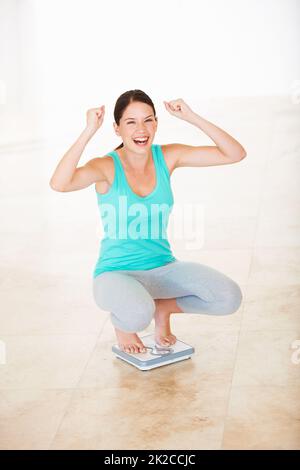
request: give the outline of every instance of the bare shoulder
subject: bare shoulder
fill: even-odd
[[[94,168],[104,175],[104,179],[108,178],[109,179],[110,174],[114,167],[113,161],[112,157],[108,155],[104,155],[104,156],[97,157],[90,159],[87,163],[87,165]]]

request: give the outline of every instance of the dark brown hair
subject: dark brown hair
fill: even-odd
[[[120,120],[126,108],[130,103],[135,102],[142,102],[151,106],[153,110],[155,118],[156,120],[156,111],[153,103],[150,97],[143,91],[138,89],[133,89],[135,90],[130,90],[125,92],[121,95],[119,97],[116,102],[114,110],[114,120],[119,127]],[[118,149],[124,146],[123,142],[114,150]]]

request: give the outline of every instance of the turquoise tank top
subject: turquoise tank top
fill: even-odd
[[[177,260],[173,254],[167,236],[168,220],[174,204],[174,200],[170,180],[170,175],[160,144],[151,144],[151,150],[156,172],[156,185],[153,191],[144,197],[134,193],[128,183],[120,158],[115,150],[106,154],[113,157],[115,171],[113,183],[107,193],[103,194],[98,193],[95,186],[97,200],[104,232],[104,236],[100,244],[99,254],[93,273],[93,278],[106,271],[125,270],[146,270],[161,266]]]

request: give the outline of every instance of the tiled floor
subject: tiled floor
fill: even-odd
[[[198,250],[187,249],[184,240],[170,239],[175,254],[182,259],[199,261],[222,271],[239,283],[244,295],[243,303],[235,314],[225,317],[191,314],[173,315],[171,319],[173,331],[181,339],[195,347],[195,353],[190,360],[143,372],[115,358],[111,351],[115,338],[108,312],[99,310],[93,301],[91,275],[97,254],[99,239],[99,216],[93,187],[70,193],[55,193],[47,183],[60,155],[53,155],[48,148],[1,152],[2,170],[0,177],[1,248],[0,269],[0,345],[5,346],[6,360],[0,367],[0,449],[300,449],[300,353],[296,353],[300,346],[300,179],[300,107],[285,99],[253,99],[248,102],[235,100],[230,107],[226,102],[226,122],[222,105],[215,108],[216,123],[240,140],[248,152],[246,159],[235,165],[176,171],[172,183],[176,203],[192,201],[202,203],[205,209],[205,244]],[[197,144],[194,139],[183,133],[181,142]],[[140,336],[153,331],[153,322]],[[165,141],[173,141],[171,130]]]

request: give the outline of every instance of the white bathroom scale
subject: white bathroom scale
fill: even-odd
[[[177,339],[176,343],[169,346],[163,346],[156,344],[154,334],[150,334],[140,338],[147,349],[146,353],[127,353],[121,350],[117,344],[112,346],[112,350],[116,355],[116,357],[125,361],[141,370],[148,370],[184,360],[190,358],[195,351],[193,347]]]

